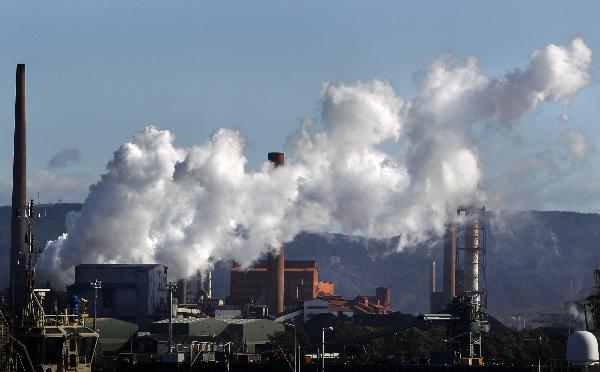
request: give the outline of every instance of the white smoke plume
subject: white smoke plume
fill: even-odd
[[[577,306],[571,303],[570,305],[569,303],[569,314],[570,318],[578,322],[583,323],[585,322],[585,314],[577,308]]]
[[[457,60],[444,56],[432,62],[417,76],[417,95],[407,100],[400,98],[389,83],[377,80],[347,84],[324,83],[321,92],[320,117],[307,121],[287,140],[286,166],[275,168],[266,161],[256,170],[247,169],[243,136],[236,130],[221,128],[216,130],[207,142],[190,148],[176,148],[172,132],[151,126],[133,135],[132,141],[118,148],[100,181],[93,185],[81,211],[68,216],[67,234],[48,244],[38,264],[40,275],[56,284],[68,283],[72,279],[74,265],[81,263],[116,262],[125,263],[158,262],[166,264],[174,276],[188,276],[208,266],[208,258],[229,259],[248,265],[264,252],[292,239],[300,230],[333,230],[375,237],[401,236],[399,248],[421,241],[431,233],[440,234],[453,208],[460,204],[483,202],[485,198],[477,188],[483,177],[473,127],[480,123],[511,123],[546,100],[566,102],[590,81],[591,51],[581,39],[575,39],[565,46],[550,45],[532,53],[528,67],[494,78],[487,77],[478,68],[476,59]]]
[[[562,139],[568,147],[572,154],[576,159],[583,160],[587,158],[589,154],[592,149],[591,145],[583,133],[572,130],[570,130],[562,134]]]

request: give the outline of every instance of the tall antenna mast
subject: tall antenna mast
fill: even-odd
[[[26,282],[25,284],[27,301],[23,316],[23,324],[43,326],[44,317],[42,305],[40,299],[37,297],[35,289],[35,263],[41,251],[35,248],[35,237],[32,226],[35,219],[41,217],[41,213],[36,216],[34,200],[33,199],[24,208],[25,214],[18,217],[24,220],[26,226],[25,245],[22,255],[24,257],[26,274],[25,278]]]

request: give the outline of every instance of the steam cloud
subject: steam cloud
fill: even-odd
[[[79,163],[81,159],[81,154],[78,149],[74,148],[67,148],[59,151],[49,160],[48,164],[48,168],[64,168],[69,166],[75,164]]]
[[[324,83],[320,93],[320,118],[305,121],[287,141],[286,166],[275,168],[266,161],[256,170],[247,170],[243,136],[237,130],[222,128],[216,130],[206,143],[189,148],[176,148],[172,132],[151,126],[133,135],[132,141],[118,148],[100,181],[93,185],[81,211],[67,216],[67,234],[48,244],[38,264],[40,275],[56,284],[69,283],[73,265],[83,262],[164,262],[175,276],[187,276],[207,267],[209,259],[233,259],[247,266],[264,252],[292,239],[301,230],[333,230],[375,237],[401,236],[399,248],[421,241],[431,233],[440,234],[452,210],[460,204],[485,202],[485,197],[478,189],[482,174],[473,127],[481,123],[510,124],[543,102],[558,101],[567,107],[573,95],[590,81],[591,52],[582,39],[575,39],[565,46],[551,45],[533,52],[525,69],[516,69],[500,77],[488,78],[478,68],[476,59],[457,60],[444,56],[431,62],[416,76],[417,94],[408,100],[400,98],[389,83],[377,80],[347,84]],[[570,140],[576,151],[583,152],[581,140],[573,135]]]

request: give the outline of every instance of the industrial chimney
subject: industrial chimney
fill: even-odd
[[[27,204],[26,195],[26,126],[25,103],[25,64],[18,64],[16,71],[15,123],[14,138],[13,186],[12,197],[11,236],[10,265],[10,301],[13,314],[20,315],[21,310],[25,305],[25,291],[26,273],[24,263],[21,255],[25,250],[25,239],[26,229],[25,220],[23,215],[25,206]]]
[[[446,305],[451,303],[456,294],[456,225],[451,222],[447,226],[444,236],[444,256],[443,279],[443,303]]]
[[[284,281],[285,273],[285,263],[284,246],[282,245],[277,256],[271,253],[268,254],[267,259],[267,268],[269,280],[267,298],[267,303],[269,310],[273,315],[282,313],[284,310],[284,291],[285,285]],[[276,167],[283,166],[285,161],[285,155],[281,152],[270,152],[268,155],[268,160],[272,162]]]
[[[471,291],[474,292],[479,291],[479,225],[477,219],[476,218],[466,225],[465,238],[464,274],[464,290],[467,292]]]

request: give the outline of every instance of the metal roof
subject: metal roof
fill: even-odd
[[[160,266],[165,266],[161,264],[156,263],[154,264],[79,264],[75,266],[76,270],[79,269],[135,269],[148,270]]]

